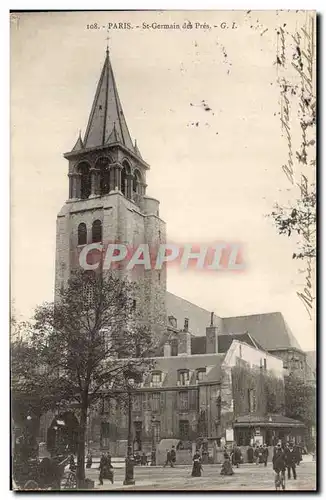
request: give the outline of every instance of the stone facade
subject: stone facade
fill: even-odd
[[[133,393],[132,422],[134,449],[149,452],[163,439],[180,439],[185,449],[191,449],[199,438],[205,438],[210,443],[220,444],[222,438],[226,436],[226,429],[232,428],[232,423],[237,416],[234,411],[234,398],[231,371],[241,358],[250,369],[260,368],[262,359],[267,359],[268,373],[282,380],[283,374],[282,361],[265,352],[241,342],[234,340],[226,353],[212,353],[201,355],[187,355],[183,353],[177,356],[170,356],[155,358],[155,365],[150,373],[144,374],[143,381],[135,387]],[[118,455],[125,452],[128,432],[128,424],[125,410],[111,398],[103,395],[102,412],[90,415],[90,439],[92,448],[109,449],[112,454]]]

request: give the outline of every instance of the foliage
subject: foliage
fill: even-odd
[[[105,393],[108,398],[117,389],[124,393],[128,388],[128,380],[147,370],[151,362],[148,357],[153,347],[150,329],[140,322],[134,309],[132,298],[135,292],[133,284],[115,274],[104,275],[79,271],[72,275],[66,288],[61,291],[59,300],[55,303],[46,303],[36,309],[33,323],[30,326],[27,340],[13,343],[12,354],[12,385],[15,398],[21,400],[28,400],[28,404],[34,405],[39,413],[51,406],[65,405],[69,402],[77,402],[80,409],[80,431],[78,451],[78,479],[83,482],[84,476],[85,435],[88,409],[96,403]]]
[[[314,426],[316,421],[316,392],[315,387],[310,384],[308,384],[301,379],[293,375],[285,376],[285,414],[289,417],[303,422],[308,427]]]
[[[274,221],[279,233],[289,236],[294,233],[301,237],[298,244],[298,251],[292,254],[292,259],[299,259],[316,258],[316,247],[315,243],[316,233],[316,195],[315,186],[314,184],[310,186],[310,191],[305,191],[299,199],[291,206],[286,207],[275,204],[275,210],[272,214]]]
[[[234,405],[234,414],[238,416],[250,413],[255,413],[263,416],[272,413],[282,413],[284,404],[284,390],[283,381],[275,377],[272,373],[258,369],[238,365],[233,367],[231,372],[232,376],[232,386]],[[253,408],[250,408],[249,395],[249,391],[252,391],[252,400]]]

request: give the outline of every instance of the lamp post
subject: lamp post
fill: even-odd
[[[125,463],[125,476],[124,485],[135,485],[134,474],[134,462],[132,450],[132,394],[131,390],[133,383],[134,379],[126,379],[127,383],[128,401],[128,436],[127,455]]]
[[[152,439],[152,443],[151,462],[151,466],[155,466],[156,464],[156,445],[155,426],[155,421],[156,423],[155,415],[152,415],[151,421]]]

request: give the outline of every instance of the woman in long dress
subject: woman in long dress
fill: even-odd
[[[224,454],[224,462],[221,469],[221,475],[233,475],[234,473],[233,469],[232,468],[230,457],[227,451],[225,451]]]
[[[193,457],[193,460],[192,477],[200,477],[202,469],[201,458],[200,454],[197,450]]]

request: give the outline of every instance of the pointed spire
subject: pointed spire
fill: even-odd
[[[134,149],[127,125],[124,115],[119,97],[109,56],[109,49],[107,46],[106,53],[106,57],[97,88],[86,131],[84,139],[84,148],[90,148],[107,144],[112,141],[113,132],[117,139],[115,142],[120,142],[132,152]]]
[[[79,135],[78,139],[73,148],[72,151],[77,151],[83,149],[84,149],[83,141],[82,140],[81,135],[81,131],[79,131]]]

